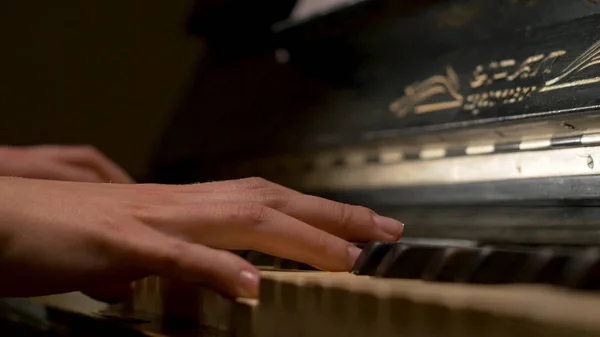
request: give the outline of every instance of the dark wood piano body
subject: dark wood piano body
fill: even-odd
[[[596,204],[599,196],[597,132],[600,103],[600,65],[598,59],[600,35],[600,6],[593,1],[559,1],[481,0],[417,2],[375,0],[354,2],[331,12],[299,21],[279,19],[290,9],[282,4],[279,15],[263,16],[279,20],[269,30],[256,28],[243,33],[233,29],[221,34],[210,26],[189,25],[207,37],[211,52],[199,65],[196,77],[156,154],[154,180],[167,183],[185,183],[208,180],[260,176],[306,192],[356,204],[362,204],[403,220],[407,225],[407,236],[453,238],[532,244],[596,244],[600,241]],[[216,15],[222,27],[236,23]]]

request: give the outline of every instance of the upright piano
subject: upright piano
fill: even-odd
[[[295,16],[296,1],[232,1],[194,12],[187,28],[210,46],[154,157],[152,182],[179,184],[257,176],[304,192],[347,203],[364,205],[406,223],[404,238],[396,243],[358,243],[364,250],[351,275],[315,271],[309,266],[252,251],[238,253],[265,270],[258,301],[230,301],[193,287],[155,278],[139,281],[131,301],[108,308],[102,316],[129,322],[145,332],[169,336],[215,334],[262,337],[281,336],[434,336],[600,336],[600,78],[600,3],[594,0],[451,0],[441,1],[347,0],[311,15]]]

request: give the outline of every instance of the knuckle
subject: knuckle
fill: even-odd
[[[231,264],[231,255],[232,254],[227,251],[218,249],[212,252],[212,262],[214,266],[218,266],[229,265]]]
[[[354,214],[358,215],[361,218],[370,218],[372,219],[375,214],[375,212],[371,209],[367,207],[363,206],[351,206],[353,210]]]
[[[329,236],[330,235],[325,232],[320,232],[316,238],[315,243],[315,247],[317,251],[322,252],[326,252],[331,249],[331,246],[329,240]]]
[[[237,205],[234,211],[233,215],[235,219],[240,221],[240,222],[252,224],[257,224],[261,223],[265,221],[269,218],[271,211],[269,208],[263,205],[255,203],[248,203],[246,204],[241,204]]]
[[[103,234],[110,237],[126,235],[128,231],[128,227],[124,224],[128,222],[122,217],[118,216],[110,216],[106,215],[98,218],[98,223],[100,224],[100,228]]]
[[[130,214],[132,214],[134,218],[144,220],[153,218],[155,214],[156,210],[156,206],[145,202],[137,201],[129,201],[124,204],[125,210]]]
[[[175,240],[166,246],[163,254],[159,258],[159,262],[162,266],[161,270],[162,269],[166,270],[170,273],[174,274],[178,274],[181,270],[185,270],[186,260],[190,253],[188,244],[182,241]]]
[[[255,189],[266,188],[272,185],[272,183],[265,179],[260,177],[252,177],[248,178],[244,178],[239,182],[244,186],[249,189]]]
[[[275,209],[283,209],[287,207],[292,201],[290,196],[285,193],[281,190],[272,188],[259,189],[258,196],[262,204],[268,207]]]
[[[340,225],[345,229],[350,226],[354,218],[354,213],[353,206],[343,203],[336,203],[334,207],[333,206],[333,211],[337,218]]]

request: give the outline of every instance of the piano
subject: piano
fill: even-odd
[[[364,250],[351,273],[327,273],[299,263],[251,251],[236,252],[264,270],[259,300],[229,300],[197,287],[152,277],[138,282],[129,302],[112,305],[96,314],[111,322],[118,322],[150,336],[286,336],[311,337],[341,334],[348,336],[600,336],[600,94],[600,3],[594,0],[449,0],[441,1],[343,0],[316,12],[298,15],[296,1],[265,0],[256,2],[234,1],[201,7],[189,18],[188,29],[209,45],[208,54],[198,62],[197,72],[155,154],[151,182],[177,184],[258,176],[295,189],[343,202],[363,205],[406,223],[405,237],[397,243],[358,243]]]

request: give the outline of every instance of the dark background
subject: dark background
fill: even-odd
[[[186,24],[193,7],[193,0],[170,1],[148,0],[105,0],[77,1],[9,0],[0,2],[0,144],[14,145],[44,143],[79,144],[93,144],[137,177],[144,177],[148,169],[148,159],[193,75],[193,69],[203,53],[203,41],[187,33]]]
[[[207,41],[221,40],[233,45],[245,40],[246,46],[259,44],[248,37],[268,27],[263,24],[252,29],[249,22],[268,22],[286,17],[295,1],[184,0],[180,1],[105,0],[79,1],[8,0],[0,2],[0,144],[27,145],[44,143],[63,144],[92,144],[112,158],[138,179],[143,180],[148,176],[153,156],[160,147],[161,138],[171,125],[172,117],[177,114],[201,72],[208,48]],[[302,10],[310,9],[312,5],[334,4],[344,0],[308,0]]]

